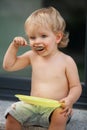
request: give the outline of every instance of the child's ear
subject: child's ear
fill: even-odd
[[[62,32],[58,32],[56,35],[56,43],[60,43],[61,40],[63,36],[63,33]]]

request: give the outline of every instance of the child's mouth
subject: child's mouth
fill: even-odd
[[[37,51],[43,51],[45,48],[45,46],[40,45],[38,46],[33,46],[34,50]]]
[[[34,47],[34,50],[39,51],[43,51],[45,47],[41,46],[36,46],[38,47]]]

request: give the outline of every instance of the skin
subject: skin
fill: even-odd
[[[47,28],[43,28],[43,27],[37,30],[36,30],[32,33],[29,32],[29,28],[27,24],[26,27],[26,32],[28,36],[30,42],[31,50],[30,50],[19,56],[17,56],[17,53],[20,46],[27,46],[29,45],[26,40],[22,37],[15,37],[7,50],[7,51],[4,57],[3,66],[5,70],[10,71],[16,71],[24,68],[30,65],[32,66],[32,82],[31,95],[34,96],[53,99],[66,103],[64,109],[56,109],[53,113],[51,118],[51,122],[49,127],[48,130],[65,130],[68,117],[68,115],[72,113],[72,108],[73,104],[77,101],[81,94],[82,89],[81,88],[80,80],[79,79],[77,67],[73,59],[69,56],[61,52],[57,47],[63,37],[62,32],[58,32],[56,35],[49,27]],[[6,125],[6,130],[13,130],[11,129],[21,130],[21,125],[10,115],[8,115]],[[35,46],[44,46],[44,49],[41,51],[36,51],[34,47]]]

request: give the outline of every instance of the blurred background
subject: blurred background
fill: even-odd
[[[15,72],[7,72],[2,68],[3,58],[6,51],[9,45],[15,36],[24,36],[25,34],[24,27],[24,23],[26,19],[31,13],[37,9],[44,7],[53,6],[60,11],[61,14],[66,21],[67,26],[66,30],[70,33],[70,41],[68,47],[62,50],[65,53],[71,55],[74,59],[77,65],[81,81],[84,82],[84,73],[85,69],[84,64],[85,45],[85,41],[86,15],[86,5],[85,0],[44,0],[0,0],[0,76],[5,76],[22,77],[26,77],[24,78],[30,77],[31,79],[31,67],[29,67],[23,70]],[[29,47],[24,47],[26,48],[20,48],[18,54],[19,55],[26,51],[30,49]]]

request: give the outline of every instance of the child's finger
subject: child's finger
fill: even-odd
[[[63,108],[64,109],[66,107],[65,102],[66,101],[60,101],[62,109]]]
[[[27,46],[27,41],[22,37],[15,37],[13,40],[14,43],[18,46]]]

